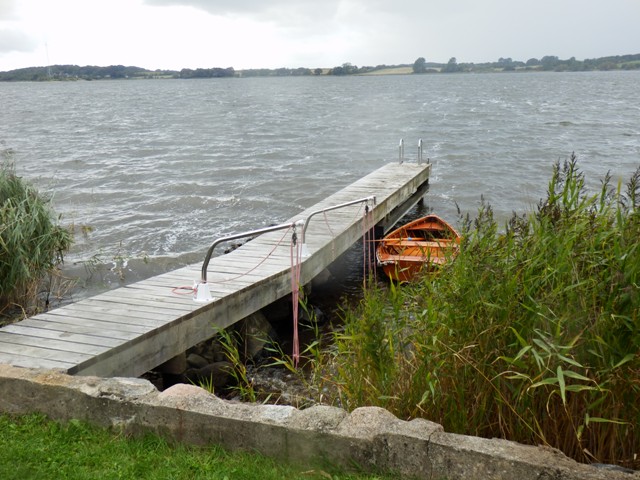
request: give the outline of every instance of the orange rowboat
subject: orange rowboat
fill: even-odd
[[[459,251],[460,235],[451,225],[436,215],[431,214],[411,222],[391,232],[381,241],[376,250],[377,261],[387,276],[392,280],[400,282],[409,282],[423,269],[430,271],[447,262],[452,260]]]

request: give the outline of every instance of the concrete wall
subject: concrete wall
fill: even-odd
[[[349,414],[340,408],[320,406],[299,410],[289,406],[257,405],[224,401],[195,386],[181,384],[160,392],[148,381],[134,378],[106,378],[70,376],[56,371],[28,369],[0,365],[0,412],[15,414],[40,412],[57,421],[76,419],[134,434],[153,432],[173,440],[200,445],[215,443],[232,450],[256,451],[291,463],[314,467],[331,466],[347,469],[355,465],[367,471],[389,471],[405,476],[428,479],[588,480],[592,479],[627,480],[640,479],[640,472],[626,473],[579,464],[553,449],[527,446],[498,439],[491,440],[445,433],[440,425],[425,420],[401,421],[385,410],[373,407],[360,408]]]

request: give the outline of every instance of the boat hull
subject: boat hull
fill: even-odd
[[[376,256],[378,264],[392,281],[409,282],[416,279],[419,274],[426,271],[435,271],[442,265],[452,260],[459,250],[460,236],[452,226],[436,215],[431,214],[413,221],[391,232],[380,242],[376,249]]]

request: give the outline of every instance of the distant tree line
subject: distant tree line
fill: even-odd
[[[182,69],[179,73],[178,78],[214,78],[235,77],[235,71],[233,67],[224,68],[208,68],[210,69],[199,68],[194,70],[190,69]]]
[[[564,60],[560,59],[556,56],[545,56],[540,59],[532,58],[526,61],[515,61],[510,58],[499,58],[497,62],[482,63],[478,64],[470,63],[458,63],[454,56],[445,64],[427,63],[424,57],[420,57],[413,63],[413,73],[419,74],[440,72],[445,73],[466,72],[501,71],[505,72],[521,70],[528,71],[553,71],[557,72],[570,71],[574,72],[584,71],[633,70],[640,69],[640,54],[631,55],[613,56],[594,59],[587,59],[580,61],[574,57]]]
[[[132,66],[114,65],[105,67],[93,66],[61,65],[53,65],[46,67],[31,67],[13,70],[6,72],[0,72],[0,81],[36,81],[59,80],[72,80],[81,79],[88,80],[111,79],[121,79],[134,78],[142,76],[150,76],[152,72],[139,67]]]
[[[92,80],[113,79],[190,78],[218,78],[241,77],[334,75],[338,76],[366,74],[386,69],[404,67],[411,67],[414,74],[437,73],[536,71],[582,71],[633,70],[640,69],[640,54],[630,55],[612,56],[593,59],[577,60],[573,57],[563,60],[555,56],[545,56],[540,59],[532,58],[525,62],[506,58],[499,58],[497,62],[477,63],[459,63],[454,56],[447,63],[427,62],[424,57],[420,57],[412,64],[365,66],[361,67],[348,63],[328,69],[290,68],[236,70],[232,67],[224,68],[204,68],[175,70],[156,70],[152,71],[133,66],[114,65],[105,67],[94,66],[56,65],[41,67],[32,67],[0,72],[0,81]]]
[[[281,76],[304,76],[319,75],[323,74],[323,69],[317,68],[314,71],[308,68],[300,67],[294,69],[288,68],[266,69],[246,69],[239,72],[239,76],[244,77],[258,77]]]

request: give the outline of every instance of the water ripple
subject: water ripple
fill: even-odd
[[[424,138],[425,154],[435,164],[427,203],[428,207],[455,221],[458,209],[474,214],[482,195],[491,203],[498,218],[507,219],[513,210],[529,211],[543,194],[553,163],[575,151],[589,180],[595,187],[607,171],[625,179],[638,167],[640,147],[638,80],[640,72],[602,72],[575,74],[451,75],[144,81],[66,82],[0,84],[0,147],[13,149],[18,172],[54,196],[55,209],[64,214],[65,221],[90,227],[90,233],[76,242],[72,257],[81,261],[97,254],[108,256],[124,250],[129,256],[184,257],[204,250],[215,237],[282,221],[389,161],[396,161],[398,140],[405,137],[405,155],[415,159],[418,138]]]

